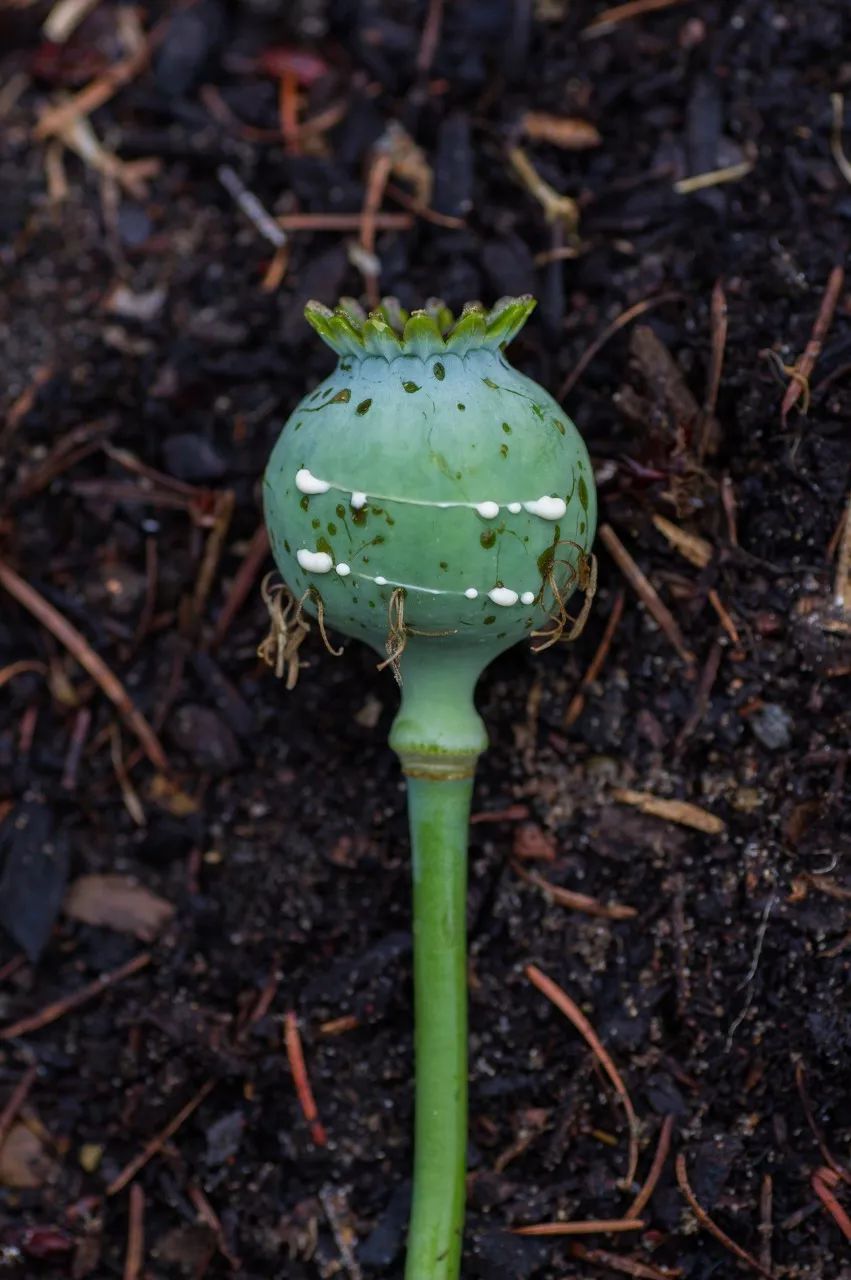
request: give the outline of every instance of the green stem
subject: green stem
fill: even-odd
[[[408,777],[409,822],[412,841],[416,1087],[414,1186],[405,1280],[458,1280],[464,1216],[467,1127],[467,1041],[466,896],[468,830],[475,764],[486,743],[485,729],[473,705],[473,691],[484,660],[481,655],[411,640],[402,659],[402,704],[389,739]]]
[[[456,1280],[459,1272],[464,1212],[467,1118],[466,864],[472,778],[450,781],[410,777],[408,791],[413,867],[416,1102],[414,1186],[405,1280]]]

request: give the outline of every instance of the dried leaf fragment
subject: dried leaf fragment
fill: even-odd
[[[111,928],[119,932],[131,934],[145,942],[151,942],[172,919],[175,909],[173,905],[130,878],[119,874],[93,874],[80,877],[72,884],[64,903],[64,913],[73,919],[86,924]]]

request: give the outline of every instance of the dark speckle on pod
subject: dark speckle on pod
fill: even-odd
[[[578,492],[579,500],[583,510],[587,510],[588,504],[588,489],[584,477],[580,477],[578,483]]]
[[[504,459],[508,458],[509,453],[509,449],[508,445],[504,443],[500,447],[500,454]]]
[[[433,373],[436,378],[441,381],[445,379],[445,366],[439,361],[433,365]]]
[[[480,536],[480,542],[483,548],[490,549],[495,544],[496,538],[496,534],[493,529],[489,529],[482,532]]]
[[[402,384],[404,390],[408,393],[415,393],[420,390],[420,386],[411,380],[405,380]]]
[[[336,505],[335,510],[338,518],[342,520],[345,519],[346,512],[344,507],[342,503]]]
[[[557,418],[553,417],[551,420],[553,426],[558,430],[560,434],[564,435],[566,430],[565,425],[562,421]]]
[[[496,621],[495,615],[489,615],[483,619],[483,625],[491,625]]]
[[[360,416],[365,415],[369,410],[372,404],[372,398],[368,398],[357,404],[356,413]]]
[[[309,507],[309,497],[305,494],[300,500],[299,504],[303,511],[307,511]]]
[[[349,388],[343,388],[333,396],[332,400],[328,403],[348,403],[351,398],[351,392]]]
[[[459,402],[457,405],[457,409],[462,412],[466,410],[466,405],[463,403]]]
[[[511,426],[506,422],[502,422],[502,431],[506,434],[511,434],[512,430]]]

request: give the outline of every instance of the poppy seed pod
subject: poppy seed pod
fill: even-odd
[[[536,305],[531,297],[501,299],[490,311],[468,303],[457,322],[437,300],[409,316],[390,298],[370,317],[351,299],[332,310],[311,302],[305,317],[340,357],[334,372],[296,406],[271,456],[264,483],[265,509],[274,556],[286,582],[307,613],[383,652],[404,676],[416,665],[479,672],[496,654],[525,636],[559,637],[567,620],[565,601],[585,579],[597,515],[594,482],[587,451],[572,422],[544,389],[512,367],[503,352]],[[483,744],[481,731],[469,716],[466,730],[459,724],[454,747],[477,754]],[[397,750],[408,741],[401,722],[392,741]]]

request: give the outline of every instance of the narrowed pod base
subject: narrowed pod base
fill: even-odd
[[[532,298],[504,298],[490,310],[468,303],[457,322],[439,300],[409,315],[391,298],[369,317],[354,300],[344,298],[335,310],[311,302],[305,317],[340,357],[335,371],[294,409],[273,451],[264,480],[264,503],[272,550],[287,587],[267,591],[273,630],[259,652],[293,685],[300,646],[313,618],[330,650],[326,626],[370,643],[401,684],[401,704],[389,737],[407,778],[413,876],[416,1096],[414,1185],[405,1280],[458,1280],[462,1247],[467,1110],[466,890],[468,829],[474,769],[488,738],[473,701],[477,677],[495,656],[523,637],[534,637],[540,649],[577,632],[566,605],[577,586],[591,596],[594,578],[590,550],[596,523],[596,498],[589,456],[575,427],[545,390],[510,366],[503,352],[535,306]]]

